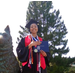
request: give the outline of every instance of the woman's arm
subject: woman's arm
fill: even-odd
[[[40,50],[40,53],[44,56],[46,64],[49,66],[50,54],[50,52],[45,52],[42,50]],[[44,41],[44,40],[43,39],[43,41]]]
[[[50,53],[48,52],[46,52],[47,56],[45,57],[45,61],[47,65],[48,67],[49,65],[50,57]]]
[[[28,60],[28,56],[29,52],[28,45],[26,48],[25,46],[25,38],[22,38],[20,42],[17,47],[16,52],[17,50],[18,59],[22,62],[24,62]]]
[[[50,54],[49,52],[45,52],[42,50],[40,50],[40,53],[44,56],[46,64],[49,66]]]

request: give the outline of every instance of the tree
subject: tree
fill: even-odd
[[[23,39],[24,37],[28,35],[26,34],[30,34],[27,28],[24,28],[24,27],[20,25],[20,26],[23,31],[19,31],[20,36],[18,37],[17,38],[17,43],[16,41],[17,45],[20,41],[22,37]]]
[[[66,27],[63,20],[62,22],[61,20],[61,16],[58,14],[60,14],[59,10],[55,11],[57,10],[53,10],[51,13],[51,11],[53,8],[52,1],[31,1],[29,4],[27,12],[26,19],[27,23],[30,19],[34,19],[38,21],[39,21],[40,27],[41,31],[40,29],[41,33],[37,34],[45,40],[48,40],[50,44],[50,46],[49,44],[50,50],[53,56],[53,53],[55,56],[56,52],[59,56],[62,56],[62,54],[65,54],[69,52],[69,48],[67,47],[66,49],[66,46],[68,41],[69,40],[65,39],[67,32],[68,34]]]

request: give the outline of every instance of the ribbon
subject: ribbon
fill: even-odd
[[[40,62],[40,53],[37,53],[37,72],[38,70],[40,74],[41,73]],[[39,41],[38,36],[36,38],[32,36],[32,40],[37,41]]]

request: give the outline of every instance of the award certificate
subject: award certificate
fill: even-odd
[[[49,52],[49,48],[48,41],[41,41],[43,42],[39,45],[35,47],[34,46],[34,50],[33,48],[34,52],[40,52],[40,50],[42,50],[46,52]]]

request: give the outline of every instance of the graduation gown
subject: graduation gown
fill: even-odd
[[[22,38],[18,45],[16,50],[17,52],[18,58],[20,61],[21,62],[26,62],[28,60],[28,56],[29,52],[28,45],[26,48],[25,45],[25,38]],[[28,62],[25,66],[22,66],[22,72],[25,73],[38,73],[38,71],[36,71],[36,53],[33,52],[33,57],[34,61],[32,67],[33,68],[29,68],[28,66]],[[47,53],[47,57],[43,57],[45,58],[45,63],[49,66],[50,53],[48,51]],[[48,72],[47,71],[45,67],[44,71],[41,67],[41,72],[44,73]],[[33,48],[33,47],[32,46],[32,48]]]

